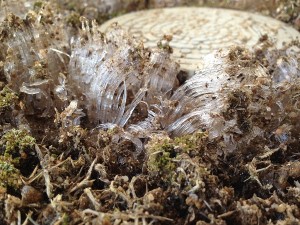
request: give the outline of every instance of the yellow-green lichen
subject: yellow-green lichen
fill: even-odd
[[[10,157],[0,156],[0,186],[6,188],[10,187],[11,188],[18,189],[21,185],[22,184],[20,178],[20,171],[14,167],[13,163],[13,159]]]
[[[24,130],[11,129],[3,135],[0,141],[1,146],[2,145],[5,145],[5,150],[4,154],[5,156],[12,155],[17,155],[22,151],[28,148],[32,148],[32,147],[35,143],[35,138],[29,135],[28,131]]]
[[[147,152],[148,156],[147,165],[148,171],[151,173],[158,174],[164,177],[171,177],[173,171],[175,170],[176,166],[175,162],[173,161],[176,156],[176,153],[174,149],[174,144],[173,144],[171,139],[167,137],[163,136],[164,137],[158,136],[154,136],[149,142],[146,147]]]
[[[6,86],[1,90],[0,95],[0,111],[5,109],[11,106],[16,102],[18,98],[16,94],[10,89]]]
[[[43,7],[44,3],[42,1],[39,1],[35,2],[33,6],[34,10],[39,10]]]
[[[68,225],[70,223],[70,219],[69,215],[65,213],[64,215],[63,213],[62,225]]]
[[[203,145],[205,145],[202,143],[206,140],[207,136],[207,133],[205,132],[196,132],[196,133],[189,135],[185,135],[180,137],[176,137],[174,140],[174,144],[180,148],[181,150],[181,151],[189,153],[189,152],[197,149]]]
[[[166,181],[171,181],[175,179],[174,176],[178,176],[175,173],[179,163],[184,154],[194,154],[199,152],[203,147],[207,138],[207,132],[197,132],[190,135],[186,135],[172,139],[167,136],[157,135],[153,136],[146,146],[146,150],[148,157],[146,162],[147,168],[149,173],[153,175],[158,175],[162,177]]]

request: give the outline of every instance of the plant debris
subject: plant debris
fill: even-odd
[[[98,26],[100,7],[110,9],[105,11],[111,18],[117,10],[121,13],[150,6],[155,1],[124,1],[123,11],[119,11],[118,1],[103,1],[96,5],[88,5],[95,1],[77,1],[43,2],[27,1],[26,9],[19,11],[14,2],[1,1],[5,14],[0,24],[0,183],[0,224],[198,224],[300,224],[300,174],[299,151],[300,87],[300,43],[296,40],[277,50],[267,35],[263,35],[253,49],[236,46],[206,55],[203,68],[187,81],[178,81],[179,65],[171,60],[172,49],[168,44],[172,37],[166,37],[153,49],[145,48],[140,40],[133,38],[116,24],[106,33],[101,33]],[[299,5],[295,0],[283,6],[278,12],[296,10]],[[293,11],[285,21],[290,22],[296,19]],[[93,20],[80,16],[89,13]]]

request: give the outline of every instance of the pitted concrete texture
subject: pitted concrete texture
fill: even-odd
[[[169,45],[174,48],[173,58],[180,64],[182,69],[192,73],[196,68],[201,66],[201,59],[203,56],[221,48],[227,48],[233,45],[244,45],[251,48],[259,39],[262,35],[266,34],[276,43],[277,47],[281,47],[283,43],[295,39],[300,39],[300,33],[291,27],[281,22],[271,18],[256,14],[246,12],[231,10],[211,8],[189,7],[181,7],[179,8],[169,8],[141,11],[127,14],[108,21],[101,26],[101,31],[106,31],[110,25],[116,22],[136,37],[141,38],[144,42],[146,47],[152,47],[157,46],[157,42],[165,35],[172,35],[173,38]]]

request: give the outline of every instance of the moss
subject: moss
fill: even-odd
[[[62,225],[68,225],[70,221],[70,217],[66,214],[64,214],[63,217]]]
[[[155,156],[154,157],[154,162],[153,160],[151,165],[150,163],[150,170],[167,172],[171,171],[170,172],[174,169],[175,169],[175,165],[174,164],[171,160],[172,160],[172,157],[170,156],[170,152],[160,152]]]
[[[0,186],[6,188],[11,187],[9,188],[17,189],[21,186],[20,175],[20,171],[14,167],[13,160],[11,157],[0,156]]]
[[[30,148],[35,144],[35,138],[29,135],[28,131],[24,130],[11,129],[11,130],[4,134],[0,140],[0,144],[6,145],[5,146],[5,150],[4,155],[7,156],[11,155],[15,156],[19,156],[23,150]]]
[[[0,111],[6,109],[11,106],[16,102],[18,98],[16,94],[10,89],[6,86],[1,90],[0,95]]]
[[[177,166],[175,161],[184,153],[189,153],[192,151],[200,151],[202,145],[204,145],[204,142],[207,138],[207,132],[198,132],[191,135],[185,135],[181,137],[177,137],[173,140],[166,136],[154,136],[149,142],[146,147],[146,150],[148,155],[147,166],[149,172],[162,175],[166,177],[171,178],[173,173]]]
[[[191,135],[185,135],[180,137],[176,137],[174,140],[175,145],[179,147],[184,152],[188,153],[199,148],[200,145],[200,148],[202,144],[207,137],[207,133],[205,132],[198,132]]]
[[[172,172],[175,170],[176,166],[175,162],[173,161],[176,157],[176,153],[174,149],[174,145],[172,141],[172,140],[167,137],[162,137],[156,136],[147,144],[146,148],[148,155],[147,167],[149,172],[154,174],[161,175],[165,178],[171,178],[172,176]]]
[[[43,2],[42,1],[39,1],[35,2],[33,6],[34,10],[40,10],[43,6]]]

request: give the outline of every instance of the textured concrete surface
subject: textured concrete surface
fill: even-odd
[[[111,24],[116,22],[135,36],[142,39],[147,47],[152,47],[156,46],[158,41],[165,35],[173,35],[173,40],[169,43],[174,50],[173,58],[180,63],[182,69],[192,72],[201,64],[201,59],[203,56],[221,48],[227,48],[233,45],[244,45],[251,48],[258,40],[262,35],[266,34],[275,42],[278,47],[282,46],[282,43],[300,37],[300,33],[291,27],[281,22],[274,19],[256,14],[239,11],[213,8],[181,7],[179,8],[170,8],[141,11],[127,14],[113,19],[105,23],[101,27],[102,31],[106,31]]]

